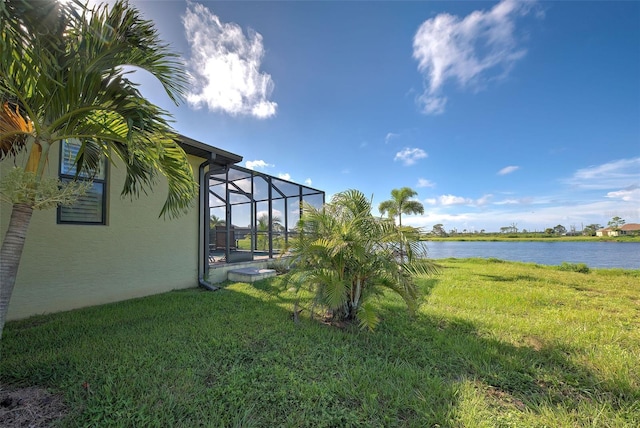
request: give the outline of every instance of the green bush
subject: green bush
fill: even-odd
[[[569,271],[581,273],[589,273],[590,271],[589,267],[584,263],[577,263],[561,262],[563,263],[559,266],[559,270],[565,271]]]
[[[279,260],[273,260],[268,263],[267,267],[274,270],[279,274],[284,274],[289,272],[291,268],[291,266],[289,260],[281,259],[277,259]]]
[[[358,190],[348,190],[334,195],[329,203],[320,208],[306,205],[300,223],[300,234],[292,249],[294,263],[289,279],[297,290],[305,289],[315,295],[314,302],[325,308],[333,321],[339,322],[357,320],[362,328],[374,329],[380,320],[373,301],[383,295],[383,291],[389,290],[401,295],[410,312],[414,313],[419,303],[419,289],[414,278],[439,272],[438,266],[426,258],[426,253],[413,229],[400,228],[391,221],[374,217],[371,213],[371,200]]]

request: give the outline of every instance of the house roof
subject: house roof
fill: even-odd
[[[640,224],[634,223],[629,223],[623,225],[619,228],[616,230],[627,231],[640,231]],[[608,231],[615,230],[610,227],[605,227],[607,228],[599,229],[599,231]]]
[[[187,154],[200,157],[204,159],[211,159],[213,163],[220,165],[229,165],[238,163],[242,161],[244,157],[201,142],[179,134],[177,142]]]
[[[620,230],[627,231],[635,231],[640,230],[640,224],[634,223],[628,223],[630,224],[626,224],[620,227]]]

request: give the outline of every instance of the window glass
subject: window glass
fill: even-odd
[[[68,176],[75,177],[76,173],[76,158],[81,148],[81,143],[77,140],[67,140],[62,143],[62,153],[60,167],[60,172],[61,176]],[[89,178],[94,175],[93,179],[104,180],[105,178],[105,158],[101,159],[101,160],[97,171],[88,171],[84,170],[77,176],[85,178]]]
[[[97,171],[82,171],[77,178],[79,180],[89,180],[93,175],[92,185],[85,195],[81,196],[72,206],[62,206],[58,208],[58,223],[99,224],[106,224],[106,163],[103,158]],[[60,167],[60,179],[64,182],[68,182],[76,179],[76,170],[75,161],[81,146],[80,142],[76,140],[68,140],[62,142],[61,148]]]

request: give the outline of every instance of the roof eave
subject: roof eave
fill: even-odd
[[[242,156],[224,150],[201,142],[180,134],[178,134],[178,138],[176,141],[184,151],[188,154],[206,159],[211,159],[215,164],[222,165],[230,165],[239,163],[243,160]]]

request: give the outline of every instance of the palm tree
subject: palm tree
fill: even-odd
[[[226,225],[226,221],[224,219],[220,218],[214,214],[213,213],[210,217],[210,228],[214,229],[217,226],[222,226]]]
[[[383,215],[388,212],[389,218],[399,217],[399,226],[402,230],[402,214],[424,214],[424,207],[420,202],[409,199],[417,195],[417,192],[407,186],[400,189],[394,189],[391,191],[392,199],[380,203],[378,209],[382,216]],[[405,233],[413,233],[418,234],[418,231],[414,229],[405,228]],[[402,244],[400,243],[399,251],[401,258],[404,258],[404,250]]]
[[[335,320],[359,320],[361,327],[372,329],[379,323],[371,299],[381,294],[384,289],[391,289],[402,297],[411,311],[417,307],[419,291],[414,281],[416,275],[436,273],[438,267],[428,260],[419,242],[391,222],[376,218],[371,214],[372,202],[356,189],[335,194],[330,203],[319,209],[305,203],[300,225],[300,235],[293,249],[294,258],[293,267],[289,280],[299,288],[306,287],[314,294],[316,303],[326,306]],[[395,256],[399,241],[407,248],[407,261],[401,260]]]
[[[402,214],[424,214],[424,206],[418,201],[412,200],[410,199],[419,193],[408,187],[404,187],[400,189],[394,189],[391,191],[392,199],[381,202],[378,209],[383,216],[387,212],[390,218],[395,218],[397,215],[399,219],[399,226],[402,227]]]
[[[0,253],[0,339],[33,209],[49,208],[59,203],[72,201],[78,186],[66,186],[46,176],[45,169],[51,147],[71,138],[82,143],[75,161],[77,171],[94,172],[102,159],[120,158],[126,167],[126,179],[122,194],[134,197],[151,189],[160,173],[168,180],[168,195],[160,215],[178,216],[188,209],[196,193],[193,173],[185,154],[175,141],[175,135],[169,124],[169,115],[142,96],[135,84],[128,79],[124,66],[141,68],[157,78],[170,98],[178,104],[187,86],[181,62],[160,40],[152,23],[141,19],[139,12],[121,0],[109,8],[103,5],[90,9],[76,0],[72,4],[53,1],[3,0],[0,4],[0,160],[11,158],[14,163],[26,158],[24,164],[17,167],[8,182],[2,181],[3,198],[12,204],[12,213]]]
[[[266,212],[257,217],[257,231],[262,233],[258,234],[257,245],[257,249],[264,251],[268,249],[268,242],[269,220],[269,216]],[[271,226],[272,232],[276,232],[282,230],[283,227],[279,216],[272,216]]]

